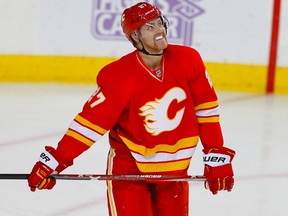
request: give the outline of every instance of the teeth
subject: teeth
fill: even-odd
[[[160,39],[164,39],[163,38],[162,34],[161,36],[159,36],[155,38],[156,40],[157,41],[162,40]]]

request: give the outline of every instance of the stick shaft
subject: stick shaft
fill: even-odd
[[[114,175],[92,174],[59,174],[57,175],[53,175],[56,179],[63,180],[109,180],[120,181],[118,180],[125,181],[205,181],[206,179],[205,177],[200,175],[192,176],[184,176],[162,175]],[[0,174],[0,180],[24,180],[28,178],[29,174]]]

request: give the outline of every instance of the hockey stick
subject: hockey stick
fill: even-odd
[[[114,175],[94,174],[59,174],[55,175],[51,175],[57,179],[62,180],[102,180],[133,181],[205,181],[207,177],[199,175],[193,176],[184,176],[162,175],[130,175]],[[29,174],[0,174],[0,180],[23,180],[28,178]]]

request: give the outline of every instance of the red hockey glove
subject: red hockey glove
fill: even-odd
[[[235,151],[225,147],[222,147],[218,148],[207,148],[203,149],[204,154],[203,158],[204,166],[204,175],[207,179],[204,184],[205,188],[210,190],[214,195],[218,193],[218,191],[223,190],[231,191],[233,187],[234,183],[234,179],[233,177],[234,175],[231,163],[234,157],[235,153]]]
[[[39,161],[35,164],[28,178],[28,184],[30,188],[30,190],[34,192],[37,188],[40,190],[44,189],[48,189],[49,190],[53,188],[56,183],[55,177],[51,176],[51,175],[55,170],[57,174],[58,173],[62,171],[69,166],[73,164],[73,162],[67,163],[62,160],[61,159],[58,155],[56,150],[53,147],[47,146],[44,148],[47,150],[42,153],[41,153]]]

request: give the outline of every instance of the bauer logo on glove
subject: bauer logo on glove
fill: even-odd
[[[45,163],[46,162],[50,161],[50,159],[44,152],[40,154],[40,159],[41,157],[44,161],[45,159]]]
[[[221,154],[209,153],[203,156],[203,160],[204,164],[206,164],[212,167],[219,166],[227,164],[231,163],[230,162],[231,158],[229,155]]]

